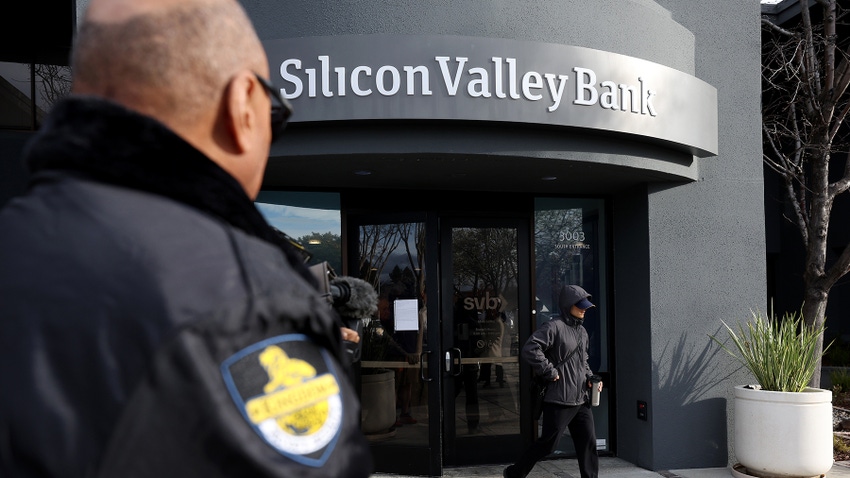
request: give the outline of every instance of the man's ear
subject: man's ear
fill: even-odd
[[[262,124],[257,112],[257,106],[259,102],[258,95],[265,95],[264,91],[258,84],[253,74],[248,71],[241,71],[234,76],[225,92],[225,125],[230,136],[233,144],[239,154],[244,153],[252,148],[252,145],[256,142],[255,135],[262,134],[260,129]]]

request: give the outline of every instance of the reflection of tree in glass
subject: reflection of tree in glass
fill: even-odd
[[[393,267],[386,280],[382,281],[379,291],[379,297],[386,298],[391,307],[395,300],[402,299],[413,299],[418,298],[416,294],[418,290],[417,277],[409,266],[402,267],[398,265]],[[402,346],[409,352],[415,351],[415,338]]]
[[[558,252],[557,245],[565,239],[561,235],[582,231],[583,227],[583,212],[581,208],[576,208],[572,209],[544,210],[538,210],[535,215],[535,242],[537,251],[547,254],[553,251]]]
[[[40,78],[42,85],[41,98],[44,103],[44,110],[50,110],[55,102],[64,97],[70,94],[71,86],[71,71],[70,67],[66,66],[42,64],[35,64],[33,70],[36,77]]]
[[[517,243],[516,230],[511,228],[462,228],[454,230],[452,239],[455,289],[462,290],[467,287],[472,287],[472,293],[481,290],[491,290],[497,293],[503,293],[507,287],[515,283],[517,271]]]
[[[562,234],[582,231],[583,225],[583,212],[581,208],[567,209],[537,210],[535,216],[535,248],[537,260],[536,277],[539,284],[544,279],[549,279],[553,268],[566,262],[567,257],[575,254],[574,250],[557,246],[564,242]]]
[[[425,267],[424,263],[425,253],[425,227],[424,223],[412,223],[415,242],[415,252],[410,249],[410,240],[403,240],[409,264],[411,269],[416,272],[416,278],[419,286],[418,297],[424,297],[425,277]]]
[[[389,276],[389,284],[398,284],[398,290],[406,292],[409,291],[414,292],[417,278],[410,267],[406,267],[402,270],[397,264],[390,273]]]
[[[380,224],[376,225],[365,225],[360,227],[359,256],[359,276],[370,283],[377,289],[379,288],[380,278],[387,261],[402,241],[406,240],[410,233],[410,224]]]
[[[327,261],[331,268],[338,273],[342,273],[341,254],[341,236],[330,232],[323,233],[313,232],[310,234],[299,237],[296,241],[304,247],[312,256],[308,264],[311,265],[318,264]]]

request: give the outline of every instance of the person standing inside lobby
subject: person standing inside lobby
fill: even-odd
[[[595,305],[590,302],[591,295],[578,285],[565,285],[559,293],[559,307],[562,314],[542,324],[525,343],[521,353],[522,359],[532,367],[533,373],[548,382],[542,413],[542,433],[539,439],[529,446],[516,463],[505,468],[502,475],[506,478],[525,478],[539,460],[553,452],[561,436],[568,428],[574,443],[582,478],[597,478],[599,468],[594,421],[589,399],[592,372],[588,364],[588,335],[583,325],[586,312]],[[601,393],[602,382],[595,384]]]

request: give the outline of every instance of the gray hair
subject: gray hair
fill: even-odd
[[[87,93],[98,95],[153,115],[186,121],[216,105],[232,75],[242,68],[260,69],[265,58],[261,44],[248,17],[237,1],[212,1],[181,2],[169,8],[133,16],[125,21],[113,23],[87,21],[83,23],[77,37],[72,60],[75,86]]]

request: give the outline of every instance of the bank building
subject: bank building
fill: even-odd
[[[594,408],[598,451],[652,470],[726,466],[732,458],[732,389],[742,374],[708,337],[720,331],[720,318],[749,316],[750,308],[763,307],[766,295],[764,195],[760,117],[760,7],[758,3],[675,0],[558,0],[539,2],[423,1],[418,2],[263,0],[243,3],[265,46],[273,83],[295,110],[283,138],[273,144],[258,207],[270,223],[304,246],[315,262],[327,261],[337,274],[361,278],[373,284],[379,295],[379,312],[363,331],[380,328],[392,343],[371,340],[356,365],[363,404],[363,428],[369,439],[378,472],[439,476],[446,467],[513,462],[539,431],[530,413],[530,368],[519,359],[521,346],[539,324],[559,314],[557,298],[560,285],[578,284],[589,292],[596,307],[586,314],[591,367],[605,382],[600,405]],[[0,135],[0,201],[24,191],[27,172],[13,161],[38,125],[39,114],[16,120],[7,114]],[[41,28],[35,35],[68,35],[78,15],[65,12],[58,28]],[[28,105],[27,92],[1,93],[5,105]],[[51,62],[19,46],[32,58],[0,57],[10,63]],[[573,457],[572,441],[563,438],[554,457]],[[52,63],[67,64],[67,50],[60,49]],[[62,2],[79,13],[87,2]]]

